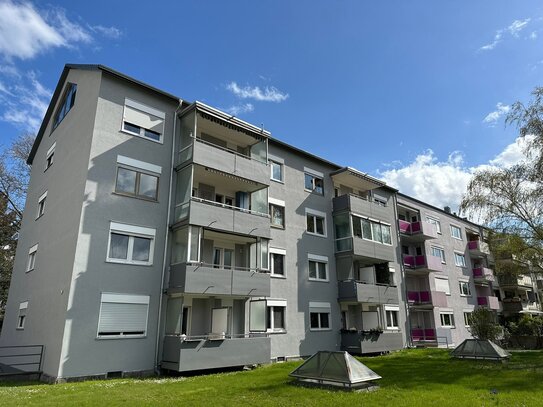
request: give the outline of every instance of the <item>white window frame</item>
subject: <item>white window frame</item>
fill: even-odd
[[[305,208],[305,211],[306,233],[313,236],[322,237],[326,238],[327,236],[327,220],[326,213],[316,210],[308,208]],[[317,230],[316,224],[316,218],[318,217],[323,219],[323,234],[320,234],[316,232],[311,232],[307,229],[307,217],[309,216],[313,217],[313,226],[315,231]]]
[[[450,227],[451,235],[454,239],[461,240],[463,240],[462,235],[462,231],[461,227],[460,227],[456,225],[452,225],[451,223]],[[455,235],[453,231],[455,231],[458,230],[459,237]]]
[[[438,234],[442,234],[441,223],[439,219],[427,215],[426,218],[427,222],[436,226],[436,230]]]
[[[430,247],[431,252],[434,257],[440,257],[441,261],[442,264],[446,264],[446,259],[445,252],[444,248],[432,245]],[[436,255],[432,252],[435,250],[440,252],[440,256],[434,256]]]
[[[465,268],[466,266],[467,268],[466,258],[465,254],[454,251],[455,264],[456,266]],[[461,259],[463,260],[461,261],[460,262],[461,263],[460,265],[458,260]]]
[[[277,161],[279,160],[269,158],[270,168],[270,178],[271,180],[277,182],[285,184],[284,183],[284,177],[285,179],[284,168],[285,168],[284,163]],[[274,178],[273,166],[276,165],[280,167],[281,177],[281,179]]]
[[[384,306],[384,310],[385,324],[386,330],[391,330],[396,331],[400,330],[399,306],[393,305],[386,305]],[[393,312],[396,314],[396,318],[397,326],[391,325],[389,325],[388,314],[389,312]]]
[[[329,264],[328,257],[326,256],[317,255],[308,253],[307,266],[308,264],[308,277],[309,281],[325,282],[329,282]],[[310,277],[309,274],[310,271],[309,266],[309,262],[313,262],[317,263],[316,269],[317,273],[316,272],[316,277]],[[323,279],[318,277],[319,273],[318,272],[318,264],[324,264],[325,273],[327,278]]]
[[[270,247],[269,249],[270,259],[269,263],[270,267],[270,276],[276,278],[286,278],[286,250],[284,249]],[[284,256],[283,257],[283,274],[276,274],[274,271],[274,263],[272,254],[276,254]]]
[[[47,151],[46,154],[45,163],[45,167],[44,171],[46,171],[53,165],[54,161],[54,157],[56,145],[56,140]]]
[[[124,224],[111,221],[109,230],[108,239],[106,262],[123,264],[142,265],[149,266],[153,264],[156,229],[146,227]],[[127,259],[110,258],[111,238],[112,233],[128,236],[129,237],[127,253]],[[142,261],[132,260],[133,251],[134,237],[138,237],[150,239],[149,257],[149,261]]]
[[[469,320],[473,311],[463,311],[464,324],[466,328],[471,326]]]
[[[38,199],[37,211],[36,220],[45,214],[45,204],[47,195],[47,191],[45,191]]]
[[[157,143],[162,144],[164,143],[164,137],[166,120],[165,119],[165,113],[157,109],[142,103],[133,100],[125,97],[125,102],[123,110],[123,115],[121,123],[121,132],[145,139],[146,140]],[[138,126],[136,127],[140,127],[140,132],[138,133],[125,129],[125,125],[126,109],[127,105],[130,108],[149,114],[163,120],[162,121],[162,131],[160,134],[159,140],[155,140],[149,137],[145,136],[145,128]],[[146,129],[148,130],[154,132],[154,130]]]
[[[324,196],[325,193],[324,188],[324,175],[322,172],[306,167],[304,167],[304,182],[303,180],[304,190],[307,192],[314,193],[319,195]],[[305,183],[305,179],[306,175],[313,177],[312,184],[312,189],[310,189],[306,188]],[[316,191],[315,188],[315,179],[320,179],[322,183],[322,193]]]
[[[309,302],[309,331],[331,331],[332,329],[331,311],[331,307],[330,303],[324,302]],[[311,327],[311,314],[319,314],[318,318],[319,326],[317,327]],[[328,314],[328,327],[322,327],[321,324],[322,323],[320,314]]]
[[[285,229],[286,227],[286,220],[285,201],[269,197],[268,199],[268,203],[270,207],[270,212],[269,210],[270,216],[270,226],[279,229]],[[283,216],[283,224],[281,225],[274,224],[273,221],[272,206],[282,208]]]
[[[266,299],[266,314],[270,308],[269,313],[270,319],[266,318],[266,326],[270,325],[269,329],[267,326],[266,331],[269,333],[283,333],[287,332],[287,325],[286,318],[287,314],[286,310],[287,306],[287,301],[284,299]],[[274,308],[283,308],[283,318],[284,328],[274,328],[275,323],[273,314]]]
[[[27,272],[33,271],[35,268],[36,258],[37,256],[38,244],[33,245],[35,246],[30,247],[28,254],[27,264],[26,271]]]
[[[440,311],[440,319],[441,327],[446,328],[456,328],[455,324],[454,315],[453,311]],[[447,315],[449,319],[449,324],[446,324],[446,322],[444,316]]]
[[[98,320],[97,333],[96,335],[97,339],[114,339],[127,338],[125,339],[134,338],[143,338],[147,336],[149,312],[150,295],[123,294],[119,293],[111,293],[105,292],[101,294],[99,316]],[[143,334],[123,334],[121,331],[120,335],[100,335],[100,324],[102,315],[103,303],[139,304],[143,304],[147,305],[146,311],[145,326]]]
[[[460,280],[459,281],[459,288],[460,296],[465,297],[470,297],[472,296],[471,289],[469,282],[470,281]],[[467,293],[463,291],[466,291],[467,288]]]
[[[450,286],[450,282],[448,278],[444,278],[434,277],[434,283],[436,287],[436,291],[443,292],[447,295],[451,295]],[[447,283],[446,291],[444,291],[438,288],[437,284],[437,281],[442,281],[440,282],[446,281]]]
[[[18,330],[24,330],[25,322],[27,317],[28,301],[26,301],[20,303],[17,317],[16,328]]]

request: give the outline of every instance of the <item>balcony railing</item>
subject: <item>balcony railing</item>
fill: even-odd
[[[437,342],[437,339],[436,330],[432,328],[426,329],[419,328],[415,328],[411,330],[411,338],[413,342]]]
[[[398,290],[396,286],[385,284],[367,284],[355,281],[356,280],[338,281],[338,297],[340,301],[354,301],[362,303],[394,304],[398,304]]]
[[[416,221],[418,222],[410,222],[402,220],[398,220],[399,229],[401,234],[405,236],[415,238],[419,240],[433,239],[437,237],[437,231],[435,225],[428,222]]]
[[[408,302],[410,305],[419,306],[446,307],[447,307],[447,302],[446,293],[438,291],[408,291],[407,296]]]
[[[490,253],[489,249],[488,244],[484,242],[479,240],[474,240],[476,241],[469,241],[467,245],[469,251],[471,255],[478,256],[482,256],[487,255]]]
[[[474,280],[478,281],[487,282],[494,282],[495,278],[492,269],[487,268],[483,267],[478,267],[473,269],[473,274]]]
[[[486,307],[490,309],[491,310],[498,310],[499,308],[499,302],[497,297],[493,296],[484,296],[480,297],[477,297],[478,305],[482,307]]]
[[[362,215],[389,222],[392,220],[393,212],[393,207],[385,205],[379,201],[373,201],[361,196],[353,194],[345,194],[340,196],[333,198],[333,212],[339,212],[345,210]]]
[[[341,348],[350,353],[359,354],[383,352],[387,352],[402,349],[404,344],[403,343],[402,333],[398,331],[386,331],[381,333],[373,334],[355,330],[341,330]]]
[[[431,256],[419,255],[414,256],[412,255],[403,255],[403,261],[404,267],[409,270],[418,270],[430,272],[434,271],[438,272],[443,270],[443,265],[440,257],[429,255]]]

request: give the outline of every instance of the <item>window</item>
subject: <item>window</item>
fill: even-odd
[[[24,302],[21,302],[19,308],[18,316],[17,321],[17,329],[21,330],[25,328],[24,327],[26,319],[28,305],[28,301]]]
[[[373,195],[373,202],[378,205],[381,206],[386,207],[387,205],[387,198],[379,195]]]
[[[431,247],[431,253],[433,256],[441,258],[441,262],[444,264],[446,263],[445,254],[445,253],[444,249],[438,247],[432,246]]]
[[[443,327],[455,328],[454,320],[454,316],[452,312],[442,312],[441,314],[440,312],[441,326]]]
[[[439,220],[428,216],[426,218],[428,223],[435,225],[437,233],[440,234],[442,233],[441,228],[441,224]]]
[[[53,130],[56,128],[72,108],[75,102],[76,91],[77,89],[77,85],[72,83],[68,83],[62,99],[57,109],[57,111],[54,117],[53,126]]]
[[[309,304],[310,330],[314,331],[327,330],[331,329],[330,313],[331,309],[330,304],[325,302],[310,302]]]
[[[435,285],[436,291],[444,292],[445,294],[450,295],[450,289],[449,280],[446,278],[439,278],[435,277],[434,282],[435,280]]]
[[[157,200],[159,177],[158,175],[161,173],[161,167],[122,156],[117,156],[117,161],[118,165],[116,179],[115,192],[120,194],[127,195],[150,200]]]
[[[450,225],[451,235],[452,237],[457,239],[462,240],[461,231],[460,227],[454,225]]]
[[[110,232],[108,249],[108,253],[106,261],[111,262],[144,265],[151,265],[153,261],[153,257],[154,241],[156,230],[150,228],[110,222]]]
[[[149,301],[149,296],[107,293],[102,293],[98,326],[98,338],[117,337],[141,337],[146,335]]]
[[[456,267],[457,266],[462,267],[466,267],[466,262],[464,254],[457,253],[455,252],[454,254]]]
[[[285,207],[284,201],[274,200],[276,199],[269,198],[270,206],[271,225],[275,227],[285,229],[285,210],[284,205]]]
[[[285,332],[286,330],[285,314],[286,308],[286,300],[275,300],[269,299],[265,301],[267,306],[266,311],[266,325],[267,331],[272,332]]]
[[[310,234],[322,236],[326,237],[327,233],[326,232],[326,214],[322,212],[309,209],[306,209],[306,213],[307,231]]]
[[[464,323],[466,327],[469,327],[471,323],[472,313],[470,312],[465,312],[463,313],[464,319]]]
[[[125,101],[122,130],[127,133],[149,139],[158,142],[162,142],[162,137],[164,130],[165,113],[151,107],[127,98]]]
[[[284,181],[284,169],[283,164],[275,161],[270,160],[271,176],[271,180],[282,182]]]
[[[213,267],[215,268],[232,269],[234,262],[234,250],[232,249],[215,247],[213,250]]]
[[[314,170],[308,168],[304,168],[304,186],[305,190],[317,193],[324,196],[324,186],[323,182],[324,174]]]
[[[368,240],[372,240],[376,242],[385,244],[390,245],[392,244],[391,231],[391,227],[390,225],[374,221],[371,221],[368,219],[353,215],[352,217],[353,229],[354,236]]]
[[[34,270],[35,266],[36,257],[38,248],[38,244],[36,244],[29,249],[28,259],[27,263],[27,267],[26,272]]]
[[[56,146],[56,142],[54,142],[47,152],[46,155],[46,161],[45,170],[46,170],[52,166],[54,159],[54,155]]]
[[[471,296],[471,292],[469,282],[465,281],[459,281],[459,285],[460,293],[461,296]]]
[[[329,281],[328,272],[328,257],[324,256],[320,256],[311,254],[308,254],[308,260],[309,280],[320,281]]]
[[[395,306],[393,306],[385,305],[385,306],[386,328],[390,330],[398,330],[399,328],[399,307]]]
[[[46,198],[47,196],[47,191],[41,195],[38,200],[38,204],[37,213],[36,219],[44,215]]]
[[[286,251],[282,249],[270,248],[271,266],[271,276],[281,277],[285,277],[285,261]]]

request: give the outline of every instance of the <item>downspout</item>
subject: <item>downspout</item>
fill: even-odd
[[[159,297],[159,302],[157,320],[157,330],[155,346],[155,364],[154,368],[155,374],[160,374],[159,365],[159,348],[161,333],[161,323],[162,307],[164,291],[164,284],[166,269],[169,269],[169,262],[167,262],[167,256],[169,236],[169,223],[171,211],[171,207],[173,184],[173,176],[175,157],[176,133],[177,114],[182,106],[183,100],[179,99],[178,103],[179,103],[174,113],[173,122],[173,134],[171,156],[170,174],[168,198],[168,202],[166,223],[164,244],[163,261],[163,268],[161,278],[161,283]]]

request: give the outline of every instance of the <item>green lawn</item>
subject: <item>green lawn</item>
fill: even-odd
[[[288,375],[300,362],[293,362],[271,365],[253,370],[182,378],[165,378],[140,380],[122,379],[53,385],[20,383],[16,384],[0,384],[0,406],[23,405],[58,405],[69,404],[81,406],[88,405],[155,405],[256,406],[309,406],[324,405],[330,407],[343,406],[414,406],[421,407],[440,406],[543,406],[543,352],[537,351],[515,352],[508,363],[451,360],[447,350],[432,349],[428,350],[408,350],[381,357],[361,358],[364,363],[384,378],[379,381],[380,389],[374,392],[364,393],[308,388],[292,385]]]

